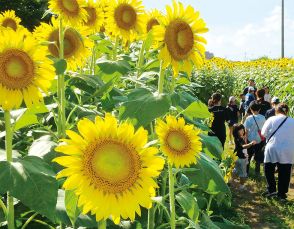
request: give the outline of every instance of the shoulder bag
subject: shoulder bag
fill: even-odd
[[[253,114],[252,116],[255,122],[258,129],[258,134],[261,139],[262,142],[266,140],[265,138],[261,133],[261,131],[255,118]]]
[[[266,141],[262,149],[263,153],[264,152],[266,145],[270,140],[276,133],[280,128],[286,121],[288,118],[287,116],[281,123],[278,127],[270,136]]]

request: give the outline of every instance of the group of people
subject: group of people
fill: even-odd
[[[209,111],[213,113],[214,118],[209,135],[218,137],[224,148],[226,140],[226,123],[228,124],[229,130],[229,144],[233,144],[234,140],[235,147],[234,151],[238,157],[235,165],[234,176],[239,178],[240,182],[239,188],[242,190],[246,189],[245,183],[249,173],[250,164],[253,159],[255,160],[255,172],[256,176],[260,176],[260,170],[261,164],[264,164],[264,171],[267,184],[267,190],[262,194],[269,198],[274,197],[282,200],[286,200],[292,173],[292,166],[294,163],[294,119],[288,116],[289,108],[285,103],[280,102],[279,98],[270,96],[268,87],[256,88],[254,80],[250,78],[248,85],[240,96],[240,104],[238,107],[235,96],[231,96],[226,107],[222,106],[222,95],[219,93],[214,93],[208,103]],[[278,172],[278,187],[276,187],[275,173]]]

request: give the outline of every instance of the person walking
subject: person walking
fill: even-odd
[[[260,110],[259,114],[263,115],[264,117],[266,113],[270,108],[271,110],[271,104],[269,102],[265,101],[264,95],[265,97],[265,90],[263,89],[259,89],[261,90],[257,90],[256,94],[257,98],[257,102],[260,106]]]
[[[258,176],[260,175],[260,164],[263,163],[264,157],[262,150],[262,148],[264,144],[263,140],[264,140],[261,134],[261,130],[265,122],[266,121],[264,116],[259,114],[260,109],[260,105],[255,101],[250,105],[250,110],[252,114],[252,115],[248,116],[245,121],[244,124],[246,130],[246,134],[248,142],[250,142],[255,141],[256,143],[254,146],[249,149],[248,150],[248,156],[249,154],[247,169],[247,174],[249,175],[250,162],[254,155],[255,163],[255,175]]]
[[[265,123],[262,129],[262,135],[266,137],[267,143],[265,147],[264,170],[267,183],[267,192],[263,193],[267,197],[271,197],[277,195],[278,199],[286,200],[291,177],[292,166],[294,163],[294,119],[288,116],[289,108],[286,104],[282,103],[276,107],[276,116],[270,117]],[[276,190],[275,169],[277,165],[278,171],[278,191],[276,194]]]
[[[209,133],[209,136],[217,136],[220,141],[224,149],[224,145],[226,140],[226,128],[225,123],[228,119],[226,108],[221,105],[221,103],[222,95],[219,93],[214,93],[209,101],[209,112],[213,113],[214,117],[214,119],[212,123],[211,130]]]
[[[235,164],[235,167],[233,171],[233,174],[238,176],[240,180],[240,185],[239,189],[241,190],[245,190],[246,189],[245,184],[245,182],[247,178],[247,172],[248,156],[247,149],[254,146],[257,142],[253,141],[247,144],[246,141],[245,131],[245,127],[241,124],[235,124],[233,127],[233,133],[235,145],[234,153],[235,152],[238,158],[238,159]]]
[[[245,95],[249,92],[249,88],[252,87],[254,89],[254,93],[257,91],[256,84],[254,79],[249,79],[248,82],[248,86],[244,88],[243,93],[243,95],[247,96]]]
[[[248,109],[251,103],[251,102],[255,101],[255,89],[253,87],[249,87],[248,89],[248,93],[245,96],[244,108],[246,113],[248,112]]]
[[[238,123],[239,111],[238,106],[236,104],[236,98],[233,96],[232,95],[229,99],[229,101],[226,108],[227,110],[228,119],[229,133],[230,144],[233,144],[233,126]]]
[[[269,87],[268,86],[264,86],[263,88],[265,91],[264,100],[270,103],[271,101],[271,95],[269,93]]]
[[[265,118],[268,119],[273,116],[275,116],[275,111],[277,106],[280,102],[279,98],[277,97],[273,97],[271,101],[271,104],[272,108],[267,111],[265,115]]]

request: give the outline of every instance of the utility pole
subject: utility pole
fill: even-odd
[[[284,58],[284,0],[282,0],[282,16],[281,31],[281,57]]]

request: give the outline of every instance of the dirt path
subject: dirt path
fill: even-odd
[[[242,192],[236,188],[232,187],[231,188],[233,195],[232,204],[232,208],[233,214],[232,218],[235,222],[244,223],[248,225],[253,229],[282,228],[289,228],[294,229],[294,172],[292,176],[290,188],[288,195],[288,199],[287,203],[283,203],[279,201],[275,200],[269,200],[261,196],[261,193],[266,190],[266,185],[265,178],[263,177],[259,179],[249,178],[247,182],[247,186],[248,190]]]

